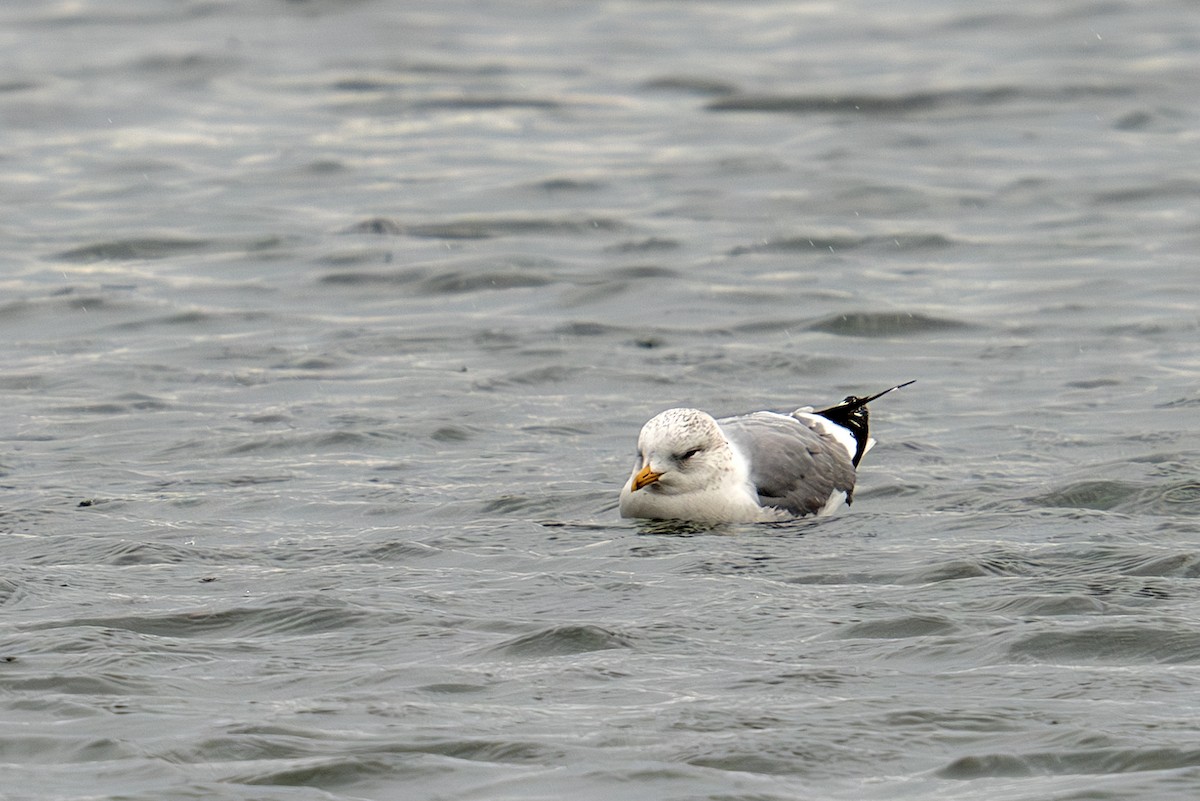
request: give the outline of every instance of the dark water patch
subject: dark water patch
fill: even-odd
[[[402,286],[415,284],[424,279],[430,274],[430,270],[423,268],[404,268],[365,272],[361,271],[332,273],[322,276],[320,280],[325,284],[368,287],[376,285],[387,286]]]
[[[305,788],[322,788],[332,790],[370,780],[370,778],[395,772],[395,766],[388,760],[354,756],[338,757],[313,757],[306,759],[290,759],[286,766],[271,767],[248,773],[237,773],[227,780],[251,786],[271,786]]]
[[[1115,386],[1119,386],[1124,383],[1121,379],[1101,377],[1084,379],[1065,382],[1065,386],[1070,388],[1085,389],[1098,389],[1109,388]]]
[[[65,547],[58,547],[49,552],[32,555],[26,558],[32,564],[70,565],[75,564],[99,564],[120,567],[136,565],[156,565],[190,563],[196,561],[206,561],[204,552],[192,547],[178,546],[164,543],[124,540],[115,542],[88,539],[83,541],[75,540]],[[79,514],[97,514],[96,507],[106,503],[102,500],[86,499],[87,511],[80,511]]]
[[[402,74],[449,76],[495,77],[508,75],[512,73],[513,67],[506,63],[494,62],[465,62],[460,60],[450,61],[405,61],[394,64],[393,69]]]
[[[24,594],[21,590],[21,585],[14,581],[7,578],[0,577],[0,606],[16,602],[22,598]]]
[[[555,364],[529,369],[493,379],[478,382],[474,385],[476,389],[491,391],[504,386],[535,387],[559,384],[569,381],[576,375],[586,369]]]
[[[1160,489],[1155,496],[1162,507],[1169,507],[1169,511],[1177,513],[1194,514],[1200,514],[1200,481],[1186,481],[1167,486]]]
[[[315,261],[319,264],[332,267],[343,267],[363,265],[386,265],[392,263],[393,253],[389,250],[374,248],[363,248],[350,251],[340,251],[324,255]],[[337,273],[322,279],[329,283],[337,283]]]
[[[1031,499],[1032,503],[1042,506],[1074,508],[1094,508],[1094,510],[1107,511],[1123,504],[1142,493],[1139,484],[1123,481],[1105,481],[1080,481]]]
[[[470,272],[450,270],[424,279],[418,285],[419,290],[429,295],[466,293],[484,290],[502,290],[541,287],[557,283],[557,279],[552,275],[528,270],[515,270],[502,267],[478,272]]]
[[[1012,715],[1007,715],[990,710],[986,713],[948,709],[904,709],[886,713],[883,718],[883,722],[886,726],[904,727],[921,730],[960,732],[975,732],[987,734],[1003,731],[1020,731],[1026,721],[1013,719]]]
[[[438,683],[424,685],[416,688],[417,691],[436,695],[448,695],[453,696],[479,693],[488,691],[490,687],[486,685],[456,682]]]
[[[728,525],[699,523],[687,521],[665,520],[638,520],[629,521],[639,536],[651,538],[669,538],[660,542],[654,539],[644,542],[637,542],[631,547],[630,555],[636,557],[657,557],[677,550],[671,543],[672,539],[679,538],[686,539],[699,536],[715,535],[724,535],[733,531]],[[708,569],[699,569],[694,572],[714,572]]]
[[[282,742],[274,749],[268,744],[261,756],[213,758],[201,753],[199,760],[206,761],[245,763],[258,769],[244,769],[226,780],[247,785],[322,789],[332,791],[385,777],[394,783],[403,776],[414,782],[427,775],[425,770],[412,764],[412,756],[421,754],[494,764],[529,764],[538,765],[559,762],[567,755],[560,749],[529,742],[463,739],[406,744],[377,745],[369,743],[352,746],[346,746],[322,740],[313,743],[311,747],[300,747],[295,754],[290,753],[294,746]],[[353,750],[348,755],[328,756],[330,750]]]
[[[605,252],[624,253],[642,253],[672,251],[681,248],[679,241],[657,237],[651,237],[646,239],[622,242],[605,247]]]
[[[51,381],[46,375],[39,373],[26,373],[14,371],[0,374],[0,390],[8,392],[32,392],[43,391],[51,386]],[[7,441],[22,439],[31,435],[7,435],[2,438]]]
[[[799,114],[816,113],[843,113],[889,115],[928,111],[948,105],[978,105],[982,103],[996,103],[1011,99],[1017,95],[1017,90],[1010,88],[996,88],[989,90],[977,90],[972,93],[918,92],[889,95],[854,94],[842,95],[798,95],[738,94],[712,101],[706,105],[706,110],[721,112],[761,112]]]
[[[340,92],[371,92],[388,91],[401,89],[405,86],[405,82],[395,77],[385,76],[381,77],[349,77],[336,80],[331,83],[330,88]]]
[[[922,584],[978,578],[995,575],[995,569],[976,559],[953,559],[929,565],[924,565],[896,576],[895,582],[901,584]]]
[[[1200,320],[1186,317],[1164,318],[1141,320],[1102,327],[1098,330],[1103,334],[1119,337],[1126,337],[1156,339],[1177,334],[1189,335],[1200,330]]]
[[[1116,130],[1121,131],[1142,131],[1151,127],[1155,120],[1155,116],[1150,113],[1138,110],[1126,113],[1115,120],[1112,127]]]
[[[1146,200],[1181,199],[1193,199],[1200,195],[1200,181],[1181,179],[1158,181],[1143,186],[1127,187],[1100,193],[1093,196],[1093,201],[1098,204],[1117,204],[1134,203]]]
[[[627,293],[640,282],[659,279],[673,279],[679,277],[679,273],[674,270],[656,265],[631,265],[599,273],[577,282],[578,288],[565,294],[561,302],[565,308],[588,307],[614,297]],[[650,291],[643,285],[637,288],[643,292]]]
[[[737,246],[727,252],[731,256],[764,253],[805,253],[815,251],[839,252],[864,247],[877,247],[892,251],[925,251],[950,247],[956,244],[954,240],[940,234],[926,234],[899,233],[885,236],[798,236],[778,238],[751,245]]]
[[[167,411],[173,409],[174,405],[165,401],[138,393],[129,393],[107,402],[96,402],[84,404],[66,405],[55,407],[56,411],[80,414],[91,414],[114,415]]]
[[[506,494],[489,500],[482,504],[481,511],[485,514],[512,515],[526,516],[532,513],[546,514],[561,508],[561,499],[544,492],[537,495]]]
[[[318,432],[289,430],[240,436],[228,436],[224,438],[224,453],[234,455],[302,450],[307,453],[318,453],[328,450],[342,450],[366,447],[385,437],[377,432],[348,430]],[[294,478],[290,473],[246,474],[235,479],[231,478],[224,479],[220,484],[225,485],[234,480],[240,483],[271,483],[286,482]]]
[[[518,97],[494,95],[464,95],[451,97],[434,97],[412,103],[413,108],[425,110],[480,110],[485,113],[489,110],[519,109],[542,110],[552,110],[562,108],[563,103],[539,97]]]
[[[112,326],[112,330],[121,331],[138,331],[157,327],[196,326],[217,326],[226,327],[235,324],[258,324],[273,317],[269,312],[257,311],[231,311],[196,309],[190,310],[119,323]]]
[[[1010,646],[1009,653],[1012,658],[1026,662],[1060,664],[1113,664],[1118,665],[1151,664],[1189,664],[1200,662],[1200,633],[1189,628],[1176,630],[1150,626],[1112,625],[1098,625],[1084,628],[1059,631],[1046,631],[1022,637]]]
[[[594,433],[593,428],[580,425],[558,424],[535,424],[520,426],[520,431],[538,437],[571,437],[586,436]]]
[[[1167,409],[1185,407],[1200,406],[1200,395],[1194,396],[1183,396],[1160,404],[1156,404],[1154,408]]]
[[[221,476],[215,483],[219,486],[230,487],[253,487],[276,484],[284,484],[294,481],[295,475],[288,472],[273,472],[269,473],[238,473]],[[340,437],[340,432],[335,432],[331,435],[324,436],[333,438],[331,444],[339,445],[344,444],[344,440]],[[355,439],[351,444],[357,444],[359,440]],[[321,442],[319,437],[316,441]]]
[[[1074,593],[1057,595],[1020,594],[1010,597],[995,597],[975,604],[973,608],[1003,615],[1029,617],[1084,616],[1105,614],[1109,608],[1106,604],[1095,597]]]
[[[367,542],[357,542],[349,546],[341,540],[335,539],[315,545],[308,541],[277,543],[270,549],[258,549],[248,550],[226,549],[221,552],[220,563],[242,565],[259,563],[268,564],[273,568],[283,565],[311,565],[326,564],[333,560],[339,563],[346,562],[376,564],[389,562],[406,563],[416,559],[427,559],[445,555],[446,550],[420,542],[407,540],[374,544]]]
[[[800,754],[789,754],[777,756],[757,751],[734,748],[727,752],[698,754],[683,757],[683,761],[692,766],[715,770],[764,775],[786,775],[807,772],[808,767]]]
[[[413,108],[423,110],[501,110],[514,109],[537,110],[555,110],[562,107],[562,103],[555,100],[525,97],[490,95],[463,95],[421,100],[412,104]]]
[[[1148,771],[1172,771],[1200,767],[1200,749],[1158,748],[1105,749],[1017,754],[991,754],[958,758],[936,773],[942,778],[968,781],[986,779],[1026,777],[1044,775],[1104,775]]]
[[[131,409],[137,411],[160,411],[173,408],[174,404],[161,398],[138,392],[129,392],[118,396],[117,400],[125,404]]]
[[[851,312],[832,315],[808,324],[806,329],[836,335],[869,338],[881,338],[959,330],[972,327],[968,323],[954,319],[935,317],[919,313],[895,312]]]
[[[126,671],[102,672],[93,672],[88,675],[50,674],[45,675],[9,674],[0,668],[0,689],[16,693],[37,694],[44,697],[54,694],[86,696],[139,696],[152,697],[163,693],[165,683],[161,677],[149,679],[131,677]]]
[[[957,630],[955,624],[948,619],[938,616],[914,615],[866,621],[848,625],[838,631],[838,636],[842,638],[889,639],[898,639],[949,634]]]
[[[531,185],[532,189],[539,191],[551,193],[576,192],[595,192],[604,189],[606,185],[602,182],[593,180],[564,177],[544,179]]]
[[[343,162],[333,159],[317,159],[302,166],[298,171],[303,174],[321,176],[332,175],[347,172],[349,168]]]
[[[1129,556],[1126,560],[1120,561],[1115,565],[1123,575],[1158,577],[1200,578],[1200,552],[1191,552],[1156,554],[1138,554]]]
[[[27,317],[39,310],[36,304],[23,300],[17,300],[0,304],[0,322],[9,322],[16,321],[22,318]]]
[[[19,736],[0,735],[0,763],[46,764],[103,762],[132,759],[139,756],[139,751],[122,742],[105,737],[73,736],[69,735],[55,736],[27,733]]]
[[[706,110],[720,112],[758,112],[800,114],[821,113],[885,115],[902,115],[942,110],[976,111],[983,108],[1025,100],[1058,103],[1090,97],[1124,96],[1137,90],[1130,87],[1095,85],[1065,85],[1042,88],[1026,86],[971,87],[938,91],[920,91],[891,94],[797,95],[775,94],[737,94],[711,101],[705,106]]]
[[[478,429],[467,426],[455,425],[446,425],[435,429],[429,436],[433,441],[450,444],[466,442],[478,436],[480,432]]]
[[[632,648],[632,640],[625,635],[597,625],[577,625],[565,624],[548,628],[512,639],[490,647],[487,652],[510,657],[529,658],[564,656],[607,650]]]
[[[1099,479],[1075,482],[1030,499],[1032,504],[1055,508],[1078,508],[1136,514],[1200,514],[1200,481],[1186,479],[1179,481],[1156,483],[1137,482]]]
[[[546,235],[579,236],[600,233],[620,232],[626,229],[625,223],[609,218],[592,217],[576,218],[512,218],[506,217],[482,218],[464,218],[442,222],[410,225],[404,231],[405,235],[421,238],[448,239],[486,239],[509,236]]]
[[[816,570],[795,573],[785,581],[796,584],[919,586],[947,582],[1011,578],[1038,581],[1037,589],[1014,596],[1005,594],[983,599],[974,608],[1000,611],[1012,604],[1014,609],[1025,604],[1097,609],[1095,598],[1101,596],[1155,593],[1144,581],[1130,579],[1159,578],[1200,578],[1200,552],[1191,550],[1149,549],[1143,547],[1091,548],[1074,546],[1026,552],[1001,550],[956,557],[933,557],[921,564],[873,572]],[[1042,596],[1040,581],[1052,580],[1062,595]]]
[[[347,360],[324,356],[310,356],[273,364],[269,367],[274,370],[301,371],[307,372],[326,371],[344,367],[348,364]]]
[[[211,246],[211,241],[179,238],[135,238],[129,239],[100,242],[75,248],[55,254],[53,258],[65,261],[87,264],[103,261],[148,260],[168,258],[176,255],[201,251]]]
[[[838,251],[854,249],[864,244],[866,238],[860,237],[800,236],[768,240],[768,241],[751,245],[736,246],[728,251],[728,255],[733,256],[761,253],[783,253],[821,251]]]
[[[343,230],[343,233],[354,234],[399,235],[403,235],[406,230],[406,226],[399,222],[388,218],[374,217],[354,224]]]
[[[497,352],[514,350],[526,344],[526,339],[511,331],[490,328],[479,331],[471,336],[472,343],[487,352]]]
[[[628,334],[625,328],[602,323],[577,321],[564,324],[553,329],[553,333],[558,336],[581,337],[601,337],[623,335]]]
[[[340,285],[369,287],[373,285],[405,287],[414,292],[429,295],[460,294],[483,291],[535,288],[557,283],[561,279],[552,271],[560,265],[552,260],[523,257],[512,257],[483,262],[470,261],[408,267],[396,270],[360,271],[331,273],[320,278],[322,283]]]
[[[415,752],[440,755],[475,761],[521,764],[543,764],[563,758],[566,754],[563,749],[549,746],[534,742],[525,742],[517,740],[480,739],[445,740],[402,746],[396,749],[405,752]]]
[[[41,88],[42,84],[28,79],[9,79],[5,80],[0,80],[0,94],[14,93],[33,90]]]
[[[632,266],[619,267],[607,273],[607,277],[623,280],[666,279],[672,279],[682,277],[679,270],[658,265],[630,265]]]
[[[239,636],[256,636],[286,634],[295,635],[319,634],[355,628],[372,619],[371,615],[355,609],[317,604],[306,604],[297,606],[282,605],[258,608],[237,608],[219,611],[201,610],[158,615],[79,618],[45,622],[28,628],[35,630],[62,628],[89,627],[127,631],[149,636],[177,638],[205,638]]]
[[[736,85],[717,79],[687,76],[663,76],[645,81],[641,86],[642,90],[676,92],[694,95],[712,96],[731,95],[737,91]]]
[[[139,59],[130,67],[134,71],[181,82],[201,84],[209,79],[226,73],[242,65],[241,60],[224,53],[219,56],[203,53],[168,54],[164,53],[156,53]]]
[[[795,319],[783,319],[765,317],[732,326],[730,330],[738,334],[766,334],[787,333],[792,331],[807,330],[812,321]]]

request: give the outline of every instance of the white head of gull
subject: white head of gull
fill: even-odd
[[[842,403],[817,412],[806,406],[789,414],[766,411],[718,419],[697,409],[677,408],[662,412],[646,423],[639,434],[637,463],[619,498],[622,517],[681,520],[706,523],[778,521],[811,515],[827,515],[852,499],[856,466],[875,441],[869,437],[867,403],[911,381],[866,398],[848,396]]]

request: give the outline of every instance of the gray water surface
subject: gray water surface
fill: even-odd
[[[792,799],[1194,799],[1200,791],[1200,282],[1200,121],[1195,100],[1200,18],[1189,2],[1018,2],[988,10],[960,3],[624,2],[11,2],[0,8],[0,237],[0,554],[0,799],[695,799],[757,801]],[[680,403],[722,414],[832,402],[917,379],[872,406],[877,447],[863,463],[853,506],[828,520],[708,528],[620,520],[615,509],[642,421]]]

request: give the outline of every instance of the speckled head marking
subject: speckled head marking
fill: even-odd
[[[778,510],[763,510],[748,476],[746,460],[730,442],[718,421],[697,409],[675,408],[659,414],[644,425],[638,439],[638,458],[631,475],[621,491],[620,510],[623,517],[690,520],[713,522],[776,519]]]
[[[723,439],[719,427],[712,416],[700,410],[688,408],[673,408],[658,414],[644,425],[639,436],[639,448],[645,456],[646,445],[653,445],[659,448],[682,448],[682,452],[709,444],[714,440]]]
[[[677,493],[688,492],[720,480],[721,473],[727,470],[732,457],[728,443],[714,418],[703,411],[687,408],[675,408],[660,413],[644,425],[638,439],[638,466],[631,480],[630,491],[648,490],[657,493]]]

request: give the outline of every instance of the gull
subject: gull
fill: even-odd
[[[857,465],[875,442],[869,435],[867,403],[915,382],[909,381],[865,398],[851,395],[838,404],[818,411],[806,406],[787,414],[763,411],[717,419],[699,409],[673,408],[656,415],[642,427],[638,440],[637,464],[620,493],[621,517],[675,520],[705,523],[782,521],[811,515],[826,516],[852,500]]]

